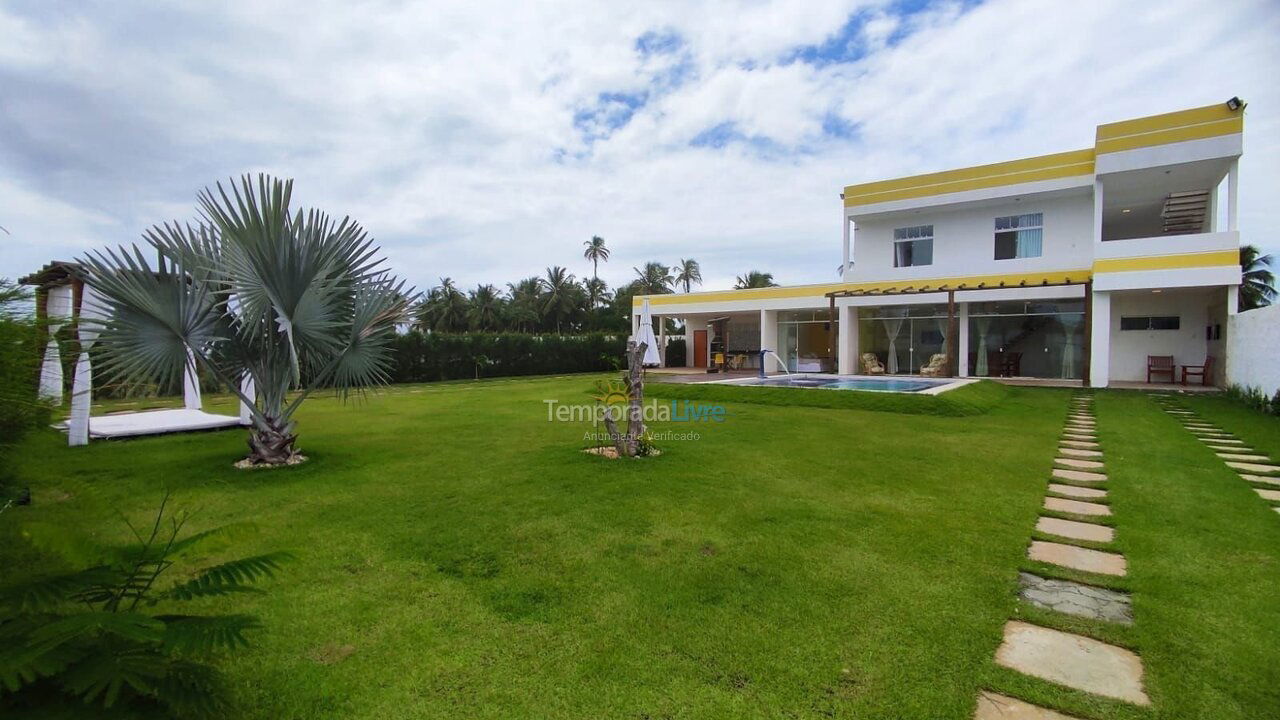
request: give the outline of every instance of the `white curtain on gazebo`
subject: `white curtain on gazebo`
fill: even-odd
[[[59,347],[56,334],[72,315],[72,286],[67,284],[48,288],[45,299],[45,311],[49,337],[40,371],[39,398],[62,404],[64,380]]]
[[[68,445],[73,446],[88,445],[93,382],[90,351],[101,333],[108,311],[101,297],[91,286],[85,285],[82,293],[81,304],[76,327],[80,350],[73,377],[70,414],[68,424]]]
[[[242,377],[240,385],[241,392],[244,396],[252,399],[256,399],[256,387],[252,376],[247,371]],[[241,400],[239,407],[239,414],[240,424],[248,426],[252,424],[252,415],[250,406]]]
[[[183,385],[184,405],[185,409],[201,410],[202,406],[201,390],[198,378],[194,354],[188,348],[187,355],[187,361],[183,376]]]

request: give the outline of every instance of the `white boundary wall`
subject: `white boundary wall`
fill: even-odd
[[[1273,397],[1280,388],[1280,304],[1232,315],[1229,319],[1226,382],[1245,387],[1259,387],[1267,397]]]

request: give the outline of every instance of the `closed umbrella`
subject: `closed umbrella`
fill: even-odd
[[[646,297],[643,301],[639,331],[631,339],[638,343],[643,343],[647,345],[642,361],[643,366],[657,366],[661,364],[661,360],[652,326],[652,319],[649,301]]]

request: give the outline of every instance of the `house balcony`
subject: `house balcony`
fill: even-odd
[[[1107,240],[1095,245],[1093,270],[1095,290],[1107,290],[1225,285],[1239,285],[1240,279],[1238,231],[1212,232]]]

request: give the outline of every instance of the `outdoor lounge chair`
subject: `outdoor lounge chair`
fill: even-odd
[[[1152,375],[1167,375],[1170,383],[1175,382],[1175,377],[1176,367],[1173,356],[1147,356],[1147,383],[1152,383]]]
[[[1200,384],[1206,386],[1210,384],[1213,372],[1213,368],[1215,360],[1214,356],[1207,356],[1203,365],[1186,365],[1182,366],[1182,370],[1181,385],[1188,385],[1188,376],[1198,376],[1201,380]]]
[[[861,359],[863,367],[863,373],[869,375],[885,374],[885,369],[874,353],[867,352],[861,354]]]
[[[920,375],[926,377],[941,377],[945,375],[947,371],[947,354],[933,354],[926,365],[920,368]]]

